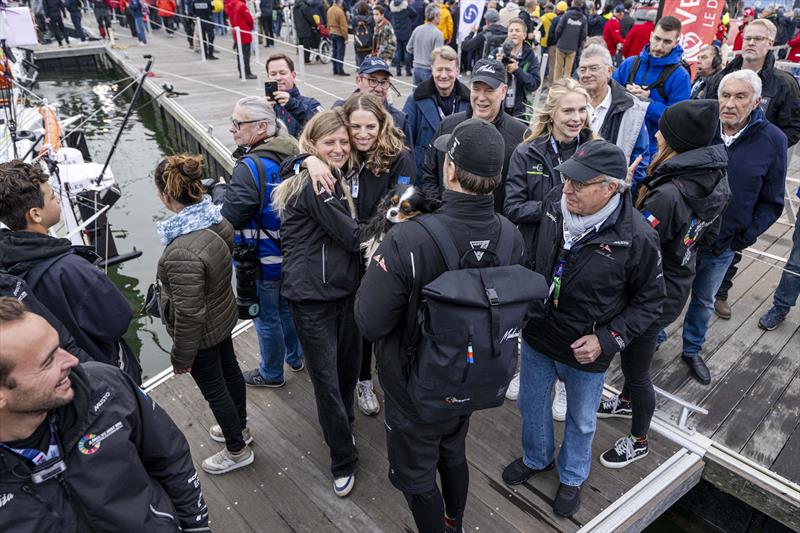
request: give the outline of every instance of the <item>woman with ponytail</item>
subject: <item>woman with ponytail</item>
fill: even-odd
[[[165,249],[158,263],[157,277],[161,287],[160,313],[172,338],[171,363],[176,374],[190,373],[207,401],[218,424],[210,428],[211,439],[225,444],[225,448],[202,462],[202,469],[211,474],[222,474],[252,463],[255,455],[248,445],[252,440],[247,424],[245,384],[235,356],[231,333],[237,321],[237,309],[231,283],[232,270],[233,228],[203,191],[203,156],[182,154],[167,157],[159,163],[155,171],[155,183],[160,199],[166,209],[176,214],[156,226]]]

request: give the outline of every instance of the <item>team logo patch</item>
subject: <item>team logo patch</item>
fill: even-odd
[[[109,437],[121,429],[123,426],[121,420],[98,435],[91,433],[84,435],[79,441],[77,446],[79,451],[83,454],[87,455],[91,455],[99,451],[102,441]]]
[[[657,227],[660,223],[660,220],[653,215],[653,214],[648,211],[645,211],[642,213],[644,218],[653,228]]]

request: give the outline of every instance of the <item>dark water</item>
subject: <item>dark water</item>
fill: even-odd
[[[169,366],[169,351],[172,342],[159,320],[139,316],[148,285],[155,279],[156,264],[162,249],[155,230],[155,222],[167,218],[167,212],[157,198],[152,180],[152,171],[163,156],[177,151],[164,132],[159,130],[155,114],[145,95],[141,95],[136,109],[128,123],[110,165],[123,196],[108,214],[119,253],[129,252],[134,247],[144,252],[141,257],[110,268],[108,274],[129,301],[135,316],[125,338],[140,357],[146,379]],[[58,73],[57,78],[42,76],[35,90],[37,94],[53,103],[61,103],[60,112],[61,118],[82,113],[85,117],[96,111],[101,110],[85,124],[84,128],[92,160],[102,164],[108,154],[132,96],[132,89],[128,89],[119,99],[111,101],[131,80],[113,83],[123,75],[111,71],[107,73],[95,72],[89,80],[77,74]]]

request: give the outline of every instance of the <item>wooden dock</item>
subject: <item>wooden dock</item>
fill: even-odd
[[[472,532],[607,531],[640,531],[702,478],[795,530],[800,530],[800,310],[794,308],[784,324],[771,333],[757,329],[758,317],[770,307],[783,264],[791,246],[791,226],[778,222],[744,255],[730,295],[733,312],[731,320],[712,319],[704,354],[713,375],[712,385],[703,386],[692,379],[680,359],[680,320],[669,328],[670,338],[657,353],[652,369],[656,386],[710,411],[708,415],[689,418],[697,433],[691,436],[672,427],[680,415],[675,403],[660,401],[657,415],[667,420],[654,422],[649,457],[617,472],[600,466],[597,456],[628,431],[628,421],[600,420],[594,444],[592,473],[583,490],[583,509],[571,520],[557,519],[550,510],[558,480],[552,471],[512,490],[499,479],[502,468],[520,454],[520,418],[514,403],[474,415],[468,440],[471,481],[465,528]],[[335,498],[331,489],[328,452],[317,423],[313,394],[307,373],[287,374],[287,387],[275,390],[248,389],[249,410],[256,460],[253,465],[225,476],[200,475],[216,531],[344,531],[415,531],[404,497],[388,483],[384,430],[381,416],[370,418],[357,414],[355,430],[361,460],[354,492],[346,499]],[[216,175],[230,172],[232,140],[227,130],[233,103],[242,96],[262,94],[263,62],[267,54],[279,51],[294,54],[290,47],[260,48],[251,64],[262,80],[240,81],[229,35],[217,37],[219,61],[203,61],[180,34],[168,39],[161,30],[150,35],[148,46],[139,48],[126,29],[116,26],[116,47],[105,47],[108,59],[132,76],[145,64],[143,53],[155,57],[154,74],[144,86],[166,124],[184,149],[205,153]],[[197,464],[220,447],[207,436],[214,419],[190,377],[173,377],[166,371],[150,384],[152,394],[187,435]],[[302,94],[316,97],[325,107],[353,92],[353,78],[332,77],[332,65],[308,65],[298,73]],[[243,368],[255,368],[259,356],[253,328],[239,330],[234,343]],[[402,95],[393,97],[395,106],[401,107],[410,91],[409,78],[401,77],[395,85]],[[616,364],[607,373],[607,385],[620,388],[622,377]],[[164,82],[189,95],[171,99],[164,97]],[[799,182],[787,179],[787,194],[793,194]],[[352,47],[348,45],[346,61],[353,62]],[[800,176],[796,163],[789,176]]]

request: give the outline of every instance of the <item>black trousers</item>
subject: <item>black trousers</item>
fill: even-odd
[[[243,61],[245,70],[245,75],[251,75],[250,62],[251,47],[251,43],[241,43],[241,52],[243,57]],[[240,65],[237,57],[237,69],[241,76],[241,70]],[[234,49],[236,50],[238,47],[238,43],[234,43]]]
[[[191,374],[200,389],[224,435],[227,449],[234,453],[241,451],[245,446],[241,431],[247,426],[246,399],[245,384],[235,354],[231,336],[220,343],[207,349],[199,350],[192,365]]]
[[[357,463],[357,454],[352,435],[354,392],[361,361],[361,338],[354,319],[354,295],[342,299],[326,302],[288,302],[314,390],[319,422],[331,456],[331,470],[334,477],[343,477],[354,473]]]
[[[194,41],[193,42],[194,28],[195,24],[194,19],[185,16],[181,18],[183,29],[184,27],[184,33],[186,34],[188,43],[190,47],[193,47]]]
[[[742,258],[741,252],[736,252],[730,265],[716,294],[715,300],[727,301],[729,291],[732,287],[733,283],[733,279],[738,270],[738,265]]]
[[[52,15],[50,18],[50,28],[53,34],[59,45],[64,41],[69,45],[69,39],[63,22],[63,18],[59,15],[54,17]]]
[[[656,340],[659,331],[667,325],[658,320],[657,324],[652,325],[643,335],[631,341],[620,354],[621,367],[625,380],[621,395],[631,401],[632,407],[631,435],[642,438],[647,435],[655,408],[656,400],[650,371],[653,358],[656,348]]]
[[[261,32],[266,36],[266,46],[274,46],[273,35],[273,27],[272,23],[273,21],[272,12],[270,11],[268,15],[263,14],[259,16],[259,20],[261,27]]]
[[[215,33],[213,24],[209,21],[203,19],[201,22],[201,28],[203,39],[205,46],[205,53],[206,57],[214,57],[214,43]]]

